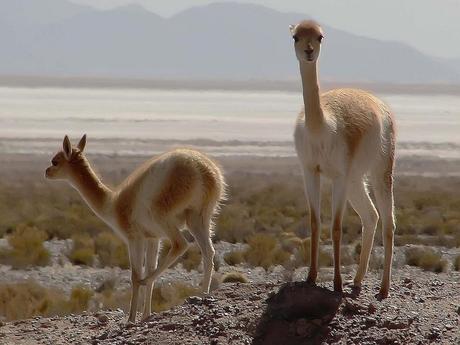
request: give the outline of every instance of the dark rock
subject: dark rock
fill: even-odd
[[[343,310],[344,314],[365,314],[367,308],[360,304],[358,302],[353,300],[345,299],[344,303],[345,302]]]
[[[100,336],[99,334],[99,338],[98,336],[97,339],[102,340],[106,339],[108,337],[109,333],[107,330],[106,332],[103,332]]]
[[[403,329],[408,328],[410,324],[409,323],[407,320],[390,320],[386,319],[388,320],[384,320],[382,327],[389,329]]]
[[[186,301],[188,304],[197,305],[201,305],[203,301],[203,299],[197,296],[191,296],[187,298]]]
[[[109,319],[107,315],[103,314],[98,314],[97,317],[97,321],[99,325],[106,325],[109,321]]]
[[[308,344],[319,344],[329,331],[326,326],[325,330],[313,323],[309,320],[317,320],[316,323],[320,325],[327,325],[335,315],[340,305],[342,298],[340,293],[333,292],[329,290],[303,282],[286,283],[280,288],[279,292],[270,296],[267,300],[267,306],[262,316],[256,329],[253,345],[264,344],[264,345],[277,344],[305,344],[308,338]]]
[[[372,303],[371,302],[368,306],[368,313],[373,314],[374,314],[377,310],[376,306]]]

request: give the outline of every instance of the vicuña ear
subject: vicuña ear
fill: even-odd
[[[296,25],[291,25],[293,24],[289,25],[289,29],[292,35],[296,34],[295,33],[295,31]]]
[[[86,145],[86,134],[84,134],[80,140],[78,144],[78,146],[77,146],[80,151],[80,152],[84,152],[83,151]]]
[[[70,159],[72,152],[72,146],[70,141],[67,135],[64,137],[63,144],[63,152],[67,160],[71,160]]]

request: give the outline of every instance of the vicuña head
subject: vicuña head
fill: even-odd
[[[294,42],[296,55],[299,62],[304,63],[315,63],[319,57],[322,39],[323,39],[323,32],[320,26],[315,22],[311,20],[306,20],[308,21],[303,21],[296,25],[290,25],[290,29]]]
[[[80,140],[77,147],[73,148],[67,134],[64,138],[63,143],[63,149],[54,156],[51,161],[52,165],[45,170],[45,177],[49,179],[62,179],[67,180],[70,182],[75,179],[80,170],[85,168],[88,165],[83,153],[86,143],[86,133]]]

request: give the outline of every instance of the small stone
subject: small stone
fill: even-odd
[[[375,325],[376,325],[377,322],[375,318],[371,317],[369,317],[365,319],[365,324],[367,327],[371,327]]]
[[[188,304],[197,305],[201,305],[203,300],[201,300],[203,299],[197,296],[191,296],[189,297],[188,297],[186,301],[187,301]]]
[[[445,327],[445,328],[449,330],[454,328],[454,326],[450,324],[446,324]]]
[[[97,316],[98,324],[102,325],[106,325],[109,321],[109,320],[108,316],[104,314],[101,314]]]
[[[372,303],[371,302],[368,306],[368,312],[371,314],[375,313],[377,309],[376,306]]]
[[[107,338],[109,333],[107,330],[106,332],[102,333],[98,338],[99,340],[103,340]]]

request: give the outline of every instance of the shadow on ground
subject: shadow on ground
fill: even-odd
[[[336,314],[342,301],[342,294],[331,291],[321,287],[311,285],[305,282],[294,282],[283,285],[278,292],[268,298],[267,302],[267,306],[258,324],[253,342],[253,345],[274,345],[321,344],[322,340],[329,334],[328,325]]]

